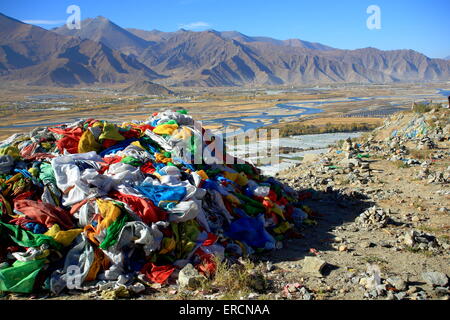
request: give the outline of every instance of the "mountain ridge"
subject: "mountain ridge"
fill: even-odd
[[[36,26],[30,25],[4,15],[0,13],[0,77],[5,80],[12,81],[23,81],[31,85],[43,85],[72,86],[99,83],[121,83],[139,80],[151,80],[158,79],[163,77],[141,63],[134,57],[112,49],[100,42],[68,36],[63,36]]]
[[[440,80],[448,78],[450,74],[449,63],[430,58],[411,50],[398,50],[384,51],[373,48],[365,48],[354,50],[345,50],[333,48],[322,44],[295,39],[281,40],[260,36],[254,37],[235,31],[217,31],[212,29],[199,32],[181,29],[175,32],[165,32],[158,30],[149,31],[129,28],[127,31],[147,42],[148,46],[137,56],[140,61],[157,72],[169,76],[163,81],[164,85],[183,86],[231,86],[254,85],[260,86],[277,85],[300,85],[309,83],[338,82],[388,83],[390,82]],[[114,49],[122,51],[121,43],[116,41]]]
[[[95,80],[106,83],[146,81],[154,81],[165,86],[198,86],[202,87],[227,86],[254,86],[295,85],[348,82],[369,83],[385,83],[409,81],[428,81],[445,80],[450,78],[450,61],[442,59],[431,59],[420,53],[413,50],[396,50],[384,51],[372,47],[353,50],[336,49],[322,44],[295,39],[279,40],[268,37],[251,37],[236,31],[224,31],[208,30],[195,32],[181,29],[175,32],[151,31],[130,28],[125,29],[104,17],[83,19],[80,30],[68,30],[65,26],[46,31],[55,35],[48,34],[39,29],[39,35],[44,38],[55,38],[48,43],[63,41],[56,36],[64,36],[67,42],[72,41],[72,48],[84,41],[91,41],[97,44],[107,56],[120,56],[120,62],[110,67],[115,73],[108,76],[101,75],[102,70],[97,70]],[[2,56],[15,56],[14,61],[23,67],[35,64],[32,58],[8,47]],[[16,66],[3,62],[0,53],[0,74],[11,72]],[[37,58],[46,54],[46,64],[48,59],[60,59],[36,45],[34,49],[39,53]],[[5,51],[3,43],[9,36],[1,29],[0,34],[0,50]],[[73,48],[73,55],[63,55],[78,61],[84,55]],[[139,74],[145,74],[139,79],[131,79],[133,65]],[[124,76],[119,65],[130,73],[128,77]],[[88,55],[83,60],[91,61],[94,56]],[[83,72],[78,69],[78,78],[82,78]],[[90,49],[83,52],[94,54],[95,50]],[[66,74],[74,70],[65,66]],[[39,28],[32,26],[26,28]]]

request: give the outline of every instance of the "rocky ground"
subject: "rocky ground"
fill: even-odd
[[[279,244],[279,250],[256,255],[251,260],[219,271],[221,275],[212,282],[202,282],[194,271],[182,270],[182,286],[140,285],[131,291],[105,288],[83,294],[72,292],[61,297],[37,296],[33,298],[80,299],[258,299],[304,299],[309,300],[332,299],[378,299],[401,300],[449,299],[450,247],[450,109],[440,109],[421,114],[409,112],[400,113],[387,120],[383,126],[355,141],[348,140],[333,148],[329,153],[305,158],[301,164],[277,175],[278,179],[302,194],[313,195],[303,203],[313,210],[312,218],[297,227],[297,235]]]
[[[365,136],[358,142],[347,141],[327,154],[308,159],[300,165],[279,174],[278,178],[298,190],[312,189],[313,197],[305,203],[321,214],[315,227],[302,229],[303,239],[289,241],[285,248],[266,257],[274,262],[274,270],[267,274],[277,284],[280,290],[276,297],[319,299],[395,299],[399,300],[448,299],[450,295],[448,277],[450,273],[450,148],[450,110],[442,109],[423,114],[401,113],[386,121],[384,126]],[[410,132],[420,131],[424,122],[429,129],[425,134],[413,138]],[[312,255],[316,261],[312,264],[304,259]],[[311,276],[311,272],[318,272],[320,267],[324,268],[315,276]],[[395,129],[398,137],[391,137]]]

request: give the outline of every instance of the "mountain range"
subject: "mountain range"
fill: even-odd
[[[2,80],[24,80],[30,85],[70,86],[83,84],[104,83],[124,83],[132,81],[148,79],[154,80],[165,77],[155,72],[140,62],[133,56],[112,49],[103,43],[86,39],[62,36],[58,34],[32,25],[26,24],[1,14],[0,15],[0,76]]]
[[[373,48],[353,50],[343,50],[299,39],[279,40],[267,37],[251,37],[235,31],[222,32],[211,30],[196,32],[181,29],[175,32],[150,31],[135,29],[124,29],[104,17],[89,18],[82,21],[80,29],[69,30],[66,26],[49,30],[30,25],[0,14],[0,79],[22,81],[34,85],[74,86],[98,83],[107,84],[152,81],[162,85],[175,86],[246,86],[295,85],[344,82],[375,83],[388,83],[392,82],[446,80],[450,78],[450,61],[442,59],[431,59],[420,53],[412,50],[402,50],[384,51]]]

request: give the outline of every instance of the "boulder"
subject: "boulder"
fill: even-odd
[[[305,257],[303,261],[302,267],[302,271],[307,274],[312,276],[319,277],[323,277],[322,271],[323,269],[327,264],[327,262],[319,258],[315,257]]]
[[[187,264],[179,273],[178,279],[178,283],[181,288],[192,289],[196,289],[201,286],[202,283],[206,278],[203,276],[194,268],[192,264]]]
[[[422,272],[422,277],[425,282],[434,287],[442,287],[446,286],[448,282],[448,278],[446,274],[439,272],[424,272],[423,274]]]

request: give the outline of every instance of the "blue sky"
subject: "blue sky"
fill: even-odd
[[[356,49],[370,46],[385,50],[400,49],[413,49],[423,53],[432,58],[442,58],[450,55],[450,0],[274,0],[128,0],[124,1],[104,0],[47,0],[43,1],[29,0],[0,0],[0,12],[20,20],[29,22],[48,29],[63,24],[67,17],[66,8],[73,4],[80,6],[82,19],[103,15],[122,27],[131,27],[148,30],[175,31],[182,27],[186,29],[198,30],[213,29],[221,31],[235,30],[251,36],[261,35],[281,39],[298,38],[344,49]],[[366,11],[370,5],[378,5],[381,10],[381,30],[369,30],[365,24],[369,16]]]

